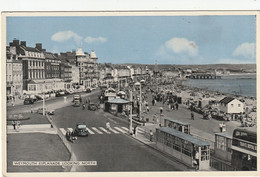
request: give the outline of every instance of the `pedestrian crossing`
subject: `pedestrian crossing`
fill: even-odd
[[[112,134],[121,134],[119,133],[125,134],[129,133],[129,129],[126,127],[112,127],[108,129],[107,129],[103,127],[87,127],[86,129],[88,130],[89,134],[93,135],[97,135]],[[73,129],[74,128],[59,128],[59,129],[64,136],[66,135],[67,130],[71,131],[72,133]],[[138,128],[138,132],[136,133],[141,133],[142,135],[145,131],[144,129],[140,128]]]

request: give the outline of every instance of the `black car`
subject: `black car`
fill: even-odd
[[[90,103],[88,106],[88,110],[95,111],[98,109],[97,104],[93,103]]]
[[[91,89],[89,88],[87,88],[86,91],[86,93],[91,93]]]
[[[31,98],[25,98],[24,103],[24,105],[33,104],[34,104],[35,100]]]
[[[76,126],[76,127],[73,133],[75,134],[73,135],[80,136],[88,136],[88,134],[89,134],[87,129],[86,124],[82,123],[78,123]]]

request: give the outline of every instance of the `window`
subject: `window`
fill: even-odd
[[[231,107],[233,107],[233,104],[231,104]]]
[[[238,104],[238,108],[239,107],[242,105]]]

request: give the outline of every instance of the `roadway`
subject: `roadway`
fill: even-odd
[[[60,97],[46,101],[46,107],[55,108],[55,114],[53,117],[53,122],[60,130],[64,132],[68,129],[75,128],[76,124],[84,122],[90,130],[90,133],[88,137],[79,137],[75,142],[71,144],[72,149],[78,161],[97,161],[97,166],[87,166],[76,168],[76,171],[106,172],[125,171],[178,171],[176,166],[173,165],[177,162],[173,162],[159,152],[136,140],[129,136],[127,132],[128,124],[127,122],[119,122],[113,121],[101,110],[96,111],[84,110],[80,107],[72,107],[72,101],[73,95],[68,95],[65,103],[63,97]],[[98,100],[99,91],[86,94],[82,94],[84,102],[88,96],[92,102],[97,102]],[[30,110],[30,106],[24,105],[18,105],[8,112],[17,113]],[[110,120],[110,124],[113,131],[106,132],[105,127],[107,120]],[[37,103],[33,105],[34,109],[42,106],[42,103]]]

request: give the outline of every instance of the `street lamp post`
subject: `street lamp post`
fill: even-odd
[[[136,82],[135,85],[136,86],[140,86],[140,97],[139,102],[140,100],[139,107],[139,118],[141,121],[141,117],[142,105],[142,97],[141,84],[140,82]]]
[[[130,95],[129,93],[130,99],[130,112],[129,116],[130,120],[129,131],[130,134],[132,134],[132,90],[130,90]]]
[[[43,116],[44,114],[45,116],[45,93],[43,89]],[[45,88],[45,80],[44,83],[43,88],[44,90]]]

